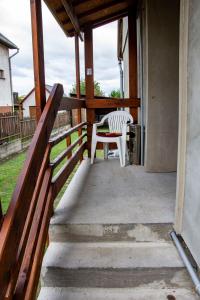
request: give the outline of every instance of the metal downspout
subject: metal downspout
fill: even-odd
[[[176,247],[180,256],[182,259],[189,274],[195,286],[195,289],[199,296],[200,294],[200,281],[198,277],[196,272],[194,270],[180,242],[178,239],[176,234],[175,231],[173,231],[170,233],[172,240],[173,240]]]
[[[122,60],[120,59],[119,58],[118,62],[120,74],[120,97],[123,98],[124,98],[124,94],[123,79],[123,73],[122,64]],[[125,110],[124,108],[120,108],[120,110]]]

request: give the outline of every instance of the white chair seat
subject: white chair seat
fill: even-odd
[[[103,117],[100,123],[93,124],[92,140],[91,155],[91,163],[93,164],[94,160],[97,142],[102,142],[104,145],[104,158],[108,158],[108,144],[111,143],[116,143],[119,153],[120,163],[122,167],[124,167],[126,162],[125,160],[126,156],[127,149],[126,140],[127,126],[134,122],[132,117],[128,112],[124,111],[116,111],[108,114]],[[106,120],[108,120],[109,132],[97,132],[97,128],[100,126],[104,125],[104,124]]]

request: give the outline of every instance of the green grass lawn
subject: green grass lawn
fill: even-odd
[[[11,199],[12,194],[14,190],[17,180],[18,177],[23,166],[23,164],[26,158],[26,152],[25,152],[18,154],[9,159],[2,162],[0,162],[0,197],[2,205],[3,210],[4,214],[6,212]],[[64,139],[63,141],[54,147],[53,147],[50,158],[52,160],[61,152],[65,149],[66,149],[66,142]],[[74,171],[68,179],[58,196],[55,202],[55,206],[58,203],[66,188],[77,169],[78,164],[74,170]],[[72,139],[72,143],[77,139],[78,135],[78,133],[74,133],[71,137]],[[65,159],[62,164],[56,168],[55,172],[62,167],[62,166],[66,161]],[[97,151],[97,155],[98,157],[102,157],[102,151]]]

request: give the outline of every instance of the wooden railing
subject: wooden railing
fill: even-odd
[[[74,132],[79,130],[87,123],[82,123],[53,139],[49,140],[56,116],[59,109],[63,93],[63,87],[59,84],[54,86],[41,117],[28,152],[26,161],[20,175],[7,212],[4,217],[3,215],[0,236],[0,299],[35,299],[38,283],[42,260],[46,244],[50,219],[53,212],[53,206],[54,200],[74,168],[78,161],[82,159],[83,153],[86,148],[86,142],[82,140],[85,138],[86,134],[81,134],[78,139],[51,162],[50,157],[51,149],[62,140],[68,137]],[[55,175],[55,168],[67,157],[70,152],[71,156]],[[67,104],[68,109],[79,108],[79,102],[72,102]],[[71,152],[78,144],[78,147],[74,153]]]
[[[53,89],[47,102],[39,122],[27,155],[26,161],[20,175],[7,212],[4,217],[0,209],[0,300],[10,299],[29,300],[35,299],[39,278],[43,256],[47,241],[49,223],[53,212],[53,204],[56,197],[79,161],[83,160],[83,154],[86,148],[89,154],[91,139],[91,127],[94,120],[91,118],[85,122],[81,123],[58,136],[50,139],[50,135],[52,131],[58,110],[63,109],[67,110],[85,108],[94,113],[96,108],[119,107],[124,107],[137,108],[139,105],[139,99],[112,99],[108,100],[102,99],[96,99],[88,101],[83,99],[67,98],[62,98],[63,92],[62,85],[56,84]],[[67,147],[55,158],[51,161],[50,157],[52,148],[65,139]],[[71,136],[76,130],[78,133],[78,139],[71,144]],[[87,125],[87,134],[81,129]],[[57,171],[58,165],[61,168]],[[87,141],[84,139],[87,135]]]

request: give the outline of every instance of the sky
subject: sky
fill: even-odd
[[[19,93],[19,95],[26,95],[33,87],[34,82],[33,77],[32,41],[31,32],[30,7],[30,0],[0,0],[0,32],[4,35],[19,47],[20,51],[12,60],[13,90]],[[43,13],[44,50],[45,62],[45,70],[46,84],[62,83],[67,94],[69,93],[73,83],[75,82],[75,67],[74,38],[67,38],[50,12],[44,3],[42,7]],[[117,57],[117,23],[115,22],[98,28],[93,31],[94,61],[94,79],[99,82],[103,91],[108,95],[112,89],[119,89],[119,73]],[[84,78],[84,45],[80,40],[80,57],[81,77]],[[12,54],[13,50],[9,52]]]

